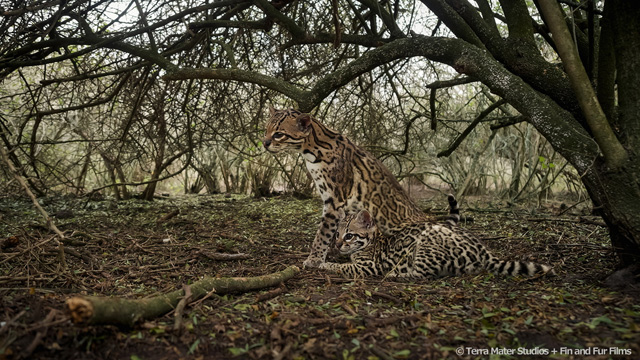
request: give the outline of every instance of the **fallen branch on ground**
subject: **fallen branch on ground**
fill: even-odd
[[[258,295],[255,300],[256,303],[272,299],[284,293],[288,290],[286,286],[282,283],[278,288],[274,289],[262,294]]]
[[[179,210],[175,210],[163,216],[156,221],[156,224],[161,224],[171,219],[179,214]]]
[[[389,300],[395,303],[396,304],[401,304],[404,302],[403,301],[391,295],[384,293],[376,291],[371,291],[372,296],[377,297],[383,298],[387,300]]]
[[[557,222],[578,223],[582,223],[600,226],[602,227],[606,227],[608,225],[602,221],[592,220],[587,218],[581,217],[577,219],[554,218],[528,218],[525,220],[532,222],[541,222],[552,221]]]
[[[200,254],[205,257],[211,260],[220,261],[246,260],[251,258],[251,256],[247,254],[243,253],[229,254],[231,253],[210,253],[202,251]]]
[[[191,288],[189,285],[185,285],[183,289],[185,294],[181,300],[179,301],[175,311],[174,318],[175,318],[174,327],[174,331],[180,331],[182,324],[182,317],[184,309],[186,304],[190,302],[192,297]]]
[[[149,298],[133,300],[113,297],[74,297],[67,300],[67,306],[75,323],[104,324],[111,324],[131,326],[140,320],[152,319],[167,313],[175,308],[185,294],[184,289],[180,289],[169,293]],[[242,278],[217,278],[207,277],[190,285],[192,294],[192,300],[197,300],[215,289],[215,293],[220,294],[244,292],[275,286],[295,276],[300,270],[295,266],[291,266],[282,271],[271,274],[254,277]]]

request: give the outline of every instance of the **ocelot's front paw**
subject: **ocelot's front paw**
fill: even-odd
[[[324,263],[321,258],[309,256],[303,263],[303,267],[306,268],[318,268]]]

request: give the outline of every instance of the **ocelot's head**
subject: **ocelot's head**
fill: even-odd
[[[375,241],[376,229],[375,221],[368,211],[362,210],[356,213],[345,216],[344,210],[340,209],[338,217],[339,221],[338,228],[336,232],[336,246],[342,255],[348,255],[363,250]]]
[[[311,132],[311,124],[312,120],[310,115],[291,108],[283,110],[277,110],[270,106],[270,117],[266,125],[265,137],[263,143],[266,150],[274,153],[287,150],[301,151],[303,145]]]

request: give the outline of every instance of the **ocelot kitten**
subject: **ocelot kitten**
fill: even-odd
[[[346,216],[340,211],[336,245],[342,254],[349,254],[352,262],[344,264],[332,263],[322,263],[320,268],[336,272],[348,277],[363,277],[377,275],[385,275],[393,277],[422,278],[430,278],[479,272],[485,270],[502,275],[533,275],[539,273],[554,272],[549,266],[529,262],[500,260],[493,256],[481,242],[463,230],[449,225],[420,222],[409,223],[389,230],[387,235],[383,236],[379,232],[375,221],[367,211],[363,211]]]
[[[339,208],[348,213],[363,209],[368,211],[375,219],[380,230],[385,233],[391,228],[408,221],[427,221],[436,219],[428,216],[416,206],[388,169],[377,159],[369,153],[356,145],[344,136],[326,127],[310,115],[293,109],[277,110],[271,108],[263,144],[266,150],[273,153],[290,150],[302,153],[308,170],[312,177],[324,203],[322,220],[311,247],[311,253],[304,263],[304,267],[316,267],[325,261],[328,248],[337,227]]]

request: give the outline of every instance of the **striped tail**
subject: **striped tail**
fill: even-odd
[[[498,275],[508,275],[512,276],[521,275],[530,276],[544,274],[556,275],[551,266],[531,262],[517,261],[509,261],[493,258],[489,260],[488,269]]]
[[[454,195],[452,194],[448,194],[447,197],[449,205],[449,214],[447,217],[447,221],[448,221],[454,225],[458,224],[460,220],[460,215],[459,210],[458,203]]]

